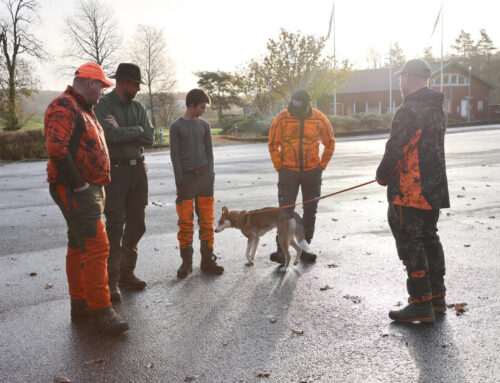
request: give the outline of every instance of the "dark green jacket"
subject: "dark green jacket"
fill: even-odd
[[[123,160],[140,158],[144,151],[144,146],[152,146],[154,139],[154,128],[151,124],[145,108],[140,102],[133,100],[127,103],[123,103],[118,97],[115,90],[101,97],[98,103],[93,109],[104,131],[111,160]],[[114,116],[119,126],[120,127],[116,128],[105,120],[108,115]],[[139,127],[143,128],[145,132],[141,132]]]

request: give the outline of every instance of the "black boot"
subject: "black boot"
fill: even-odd
[[[90,314],[89,309],[87,303],[85,299],[80,299],[82,300],[72,300],[71,303],[71,321],[77,324],[83,324],[87,322],[90,317]]]
[[[285,263],[285,255],[283,252],[279,243],[278,236],[276,236],[277,250],[274,252],[270,254],[270,260],[277,263],[284,265]]]
[[[182,259],[182,263],[178,270],[177,271],[177,277],[180,278],[184,278],[188,276],[192,271],[192,263],[193,249],[191,244],[190,244],[185,248],[180,248],[180,254]]]
[[[119,283],[120,287],[130,289],[137,290],[141,290],[146,287],[147,283],[135,276],[134,271],[136,266],[137,258],[137,247],[130,249],[123,247],[123,252],[121,261],[120,272],[120,276]]]
[[[110,300],[113,302],[120,302],[121,300],[121,294],[120,289],[119,289],[117,280],[113,279],[110,278],[108,284],[109,289],[110,293]]]
[[[104,308],[90,311],[91,316],[93,325],[99,330],[106,333],[111,334],[117,334],[128,330],[129,326],[127,322],[123,320],[120,316],[116,314],[112,306],[109,306]]]
[[[447,306],[446,307],[445,293],[441,293],[439,294],[433,294],[432,297],[432,305],[435,313],[445,313]]]
[[[208,241],[201,241],[201,245],[200,249],[201,255],[201,264],[200,266],[201,270],[206,272],[210,274],[219,275],[224,272],[224,268],[216,263],[217,257],[213,252],[213,248],[209,248]]]
[[[411,303],[407,305],[407,306],[400,310],[393,310],[389,312],[389,317],[393,320],[397,322],[405,322],[410,323],[415,321],[419,321],[422,323],[431,323],[435,322],[435,316],[432,304],[429,300],[428,302],[418,303]]]
[[[301,253],[300,260],[305,263],[313,263],[316,261],[317,255],[311,252],[302,251]],[[306,241],[309,245],[311,243],[311,239],[306,239]]]

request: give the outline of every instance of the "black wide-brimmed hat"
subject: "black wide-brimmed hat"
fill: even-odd
[[[136,82],[141,84],[145,84],[141,78],[141,73],[140,68],[136,64],[128,63],[120,63],[116,71],[115,75],[109,77],[119,80],[127,80]]]

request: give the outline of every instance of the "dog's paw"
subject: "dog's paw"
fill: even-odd
[[[247,262],[246,261],[245,266],[250,267],[254,266],[254,263],[252,262]]]
[[[286,273],[287,269],[288,268],[284,266],[280,268],[279,271],[283,273]]]

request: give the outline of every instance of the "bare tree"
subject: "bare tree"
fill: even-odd
[[[19,130],[27,120],[21,121],[24,117],[22,112],[21,97],[31,95],[36,89],[38,84],[30,64],[25,58],[30,57],[42,60],[48,56],[41,43],[30,30],[33,25],[39,23],[38,11],[39,7],[38,0],[2,0],[3,7],[7,14],[0,22],[0,41],[1,59],[0,70],[2,77],[0,82],[1,90],[1,114],[4,120],[5,130]]]
[[[158,114],[156,115],[158,127],[163,127],[168,128],[178,117],[182,115],[184,106],[183,101],[186,96],[180,98],[178,94],[170,93],[157,93],[156,96],[156,106],[158,109]]]
[[[112,8],[107,5],[102,1],[96,0],[79,0],[74,13],[64,19],[64,30],[67,41],[66,54],[71,57],[86,61],[92,61],[97,63],[110,75],[115,68],[116,64],[115,59],[118,51],[121,47],[122,43],[122,38],[117,26],[119,23]]]
[[[149,101],[153,126],[156,126],[154,107],[155,101],[155,94],[161,92],[169,92],[174,87],[175,83],[173,67],[167,55],[166,43],[163,34],[163,29],[150,25],[138,25],[135,33],[132,38],[130,51],[131,58],[135,64],[139,65],[145,83],[148,89]]]

